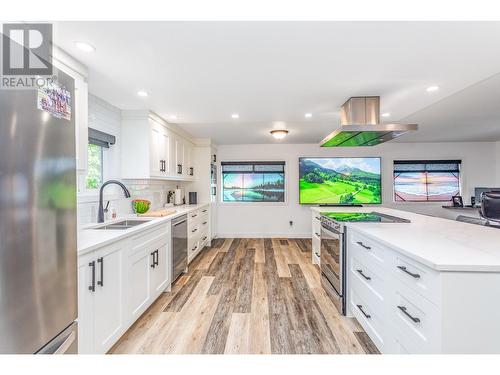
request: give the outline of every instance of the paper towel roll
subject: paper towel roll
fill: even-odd
[[[175,189],[175,205],[182,205],[183,203],[183,194],[182,189]]]

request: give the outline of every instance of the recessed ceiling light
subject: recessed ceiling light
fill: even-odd
[[[270,131],[271,135],[276,139],[282,139],[286,137],[289,132],[288,130],[282,129],[276,129]]]
[[[177,116],[176,115],[172,115],[171,114],[170,119],[175,120],[177,119]]]
[[[76,43],[75,41],[75,46],[81,50],[85,52],[93,52],[95,51],[95,47],[90,44],[85,42],[77,41]]]
[[[146,91],[142,90],[141,90],[137,92],[137,95],[141,97],[147,97],[148,95],[148,93]]]
[[[312,114],[311,113],[307,113],[303,116],[306,118],[311,118],[312,116]]]
[[[434,92],[439,90],[439,86],[435,85],[431,86],[430,86],[425,90],[428,92]]]
[[[239,114],[235,113],[231,115],[231,118],[236,119],[240,118],[239,117]]]
[[[381,116],[384,117],[390,117],[391,115],[391,113],[389,112],[384,112],[386,113],[382,113]]]

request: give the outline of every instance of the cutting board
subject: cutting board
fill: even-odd
[[[164,209],[161,210],[149,211],[143,214],[138,214],[138,216],[143,217],[163,217],[171,215],[176,213],[176,210]]]

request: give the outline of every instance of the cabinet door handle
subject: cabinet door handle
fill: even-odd
[[[419,323],[420,321],[420,319],[412,316],[412,315],[408,313],[407,308],[405,306],[401,306],[399,305],[396,307],[400,310],[409,318],[415,323]]]
[[[371,317],[372,316],[368,314],[363,310],[363,306],[361,305],[357,305],[358,308],[367,319],[370,319]]]
[[[315,255],[319,258],[320,258],[320,254],[316,252],[315,251]]]
[[[363,242],[359,241],[355,242],[362,247],[368,250],[371,250],[371,247],[369,246],[364,245]]]
[[[156,251],[152,252],[150,254],[152,257],[152,264],[150,266],[151,268],[155,268],[155,253]]]
[[[416,279],[419,279],[420,277],[420,275],[416,273],[413,273],[407,270],[408,269],[404,266],[397,266],[397,268],[398,268],[405,273]]]
[[[189,172],[190,176],[192,176],[194,175],[194,168],[192,167],[190,167],[190,174]]]
[[[177,166],[177,172],[178,174],[182,174],[182,166],[183,165],[179,164]]]
[[[156,260],[154,260],[154,263],[156,266],[159,266],[159,250],[158,248],[155,252],[156,256]],[[154,257],[152,258],[154,259]]]
[[[99,257],[101,258],[98,258],[97,262],[100,263],[100,279],[101,280],[97,281],[97,285],[98,285],[102,287],[103,286],[104,270],[104,264],[103,257]]]
[[[367,280],[371,280],[371,277],[365,275],[361,269],[357,269],[357,271],[363,278]]]
[[[89,290],[93,292],[95,292],[95,261],[93,261],[89,263],[89,267],[93,268],[92,269],[92,274],[91,272],[92,278],[91,285],[89,286]]]

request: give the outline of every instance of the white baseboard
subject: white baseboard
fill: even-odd
[[[308,239],[312,237],[311,233],[292,233],[294,234],[288,233],[217,233],[217,238],[304,238]]]

